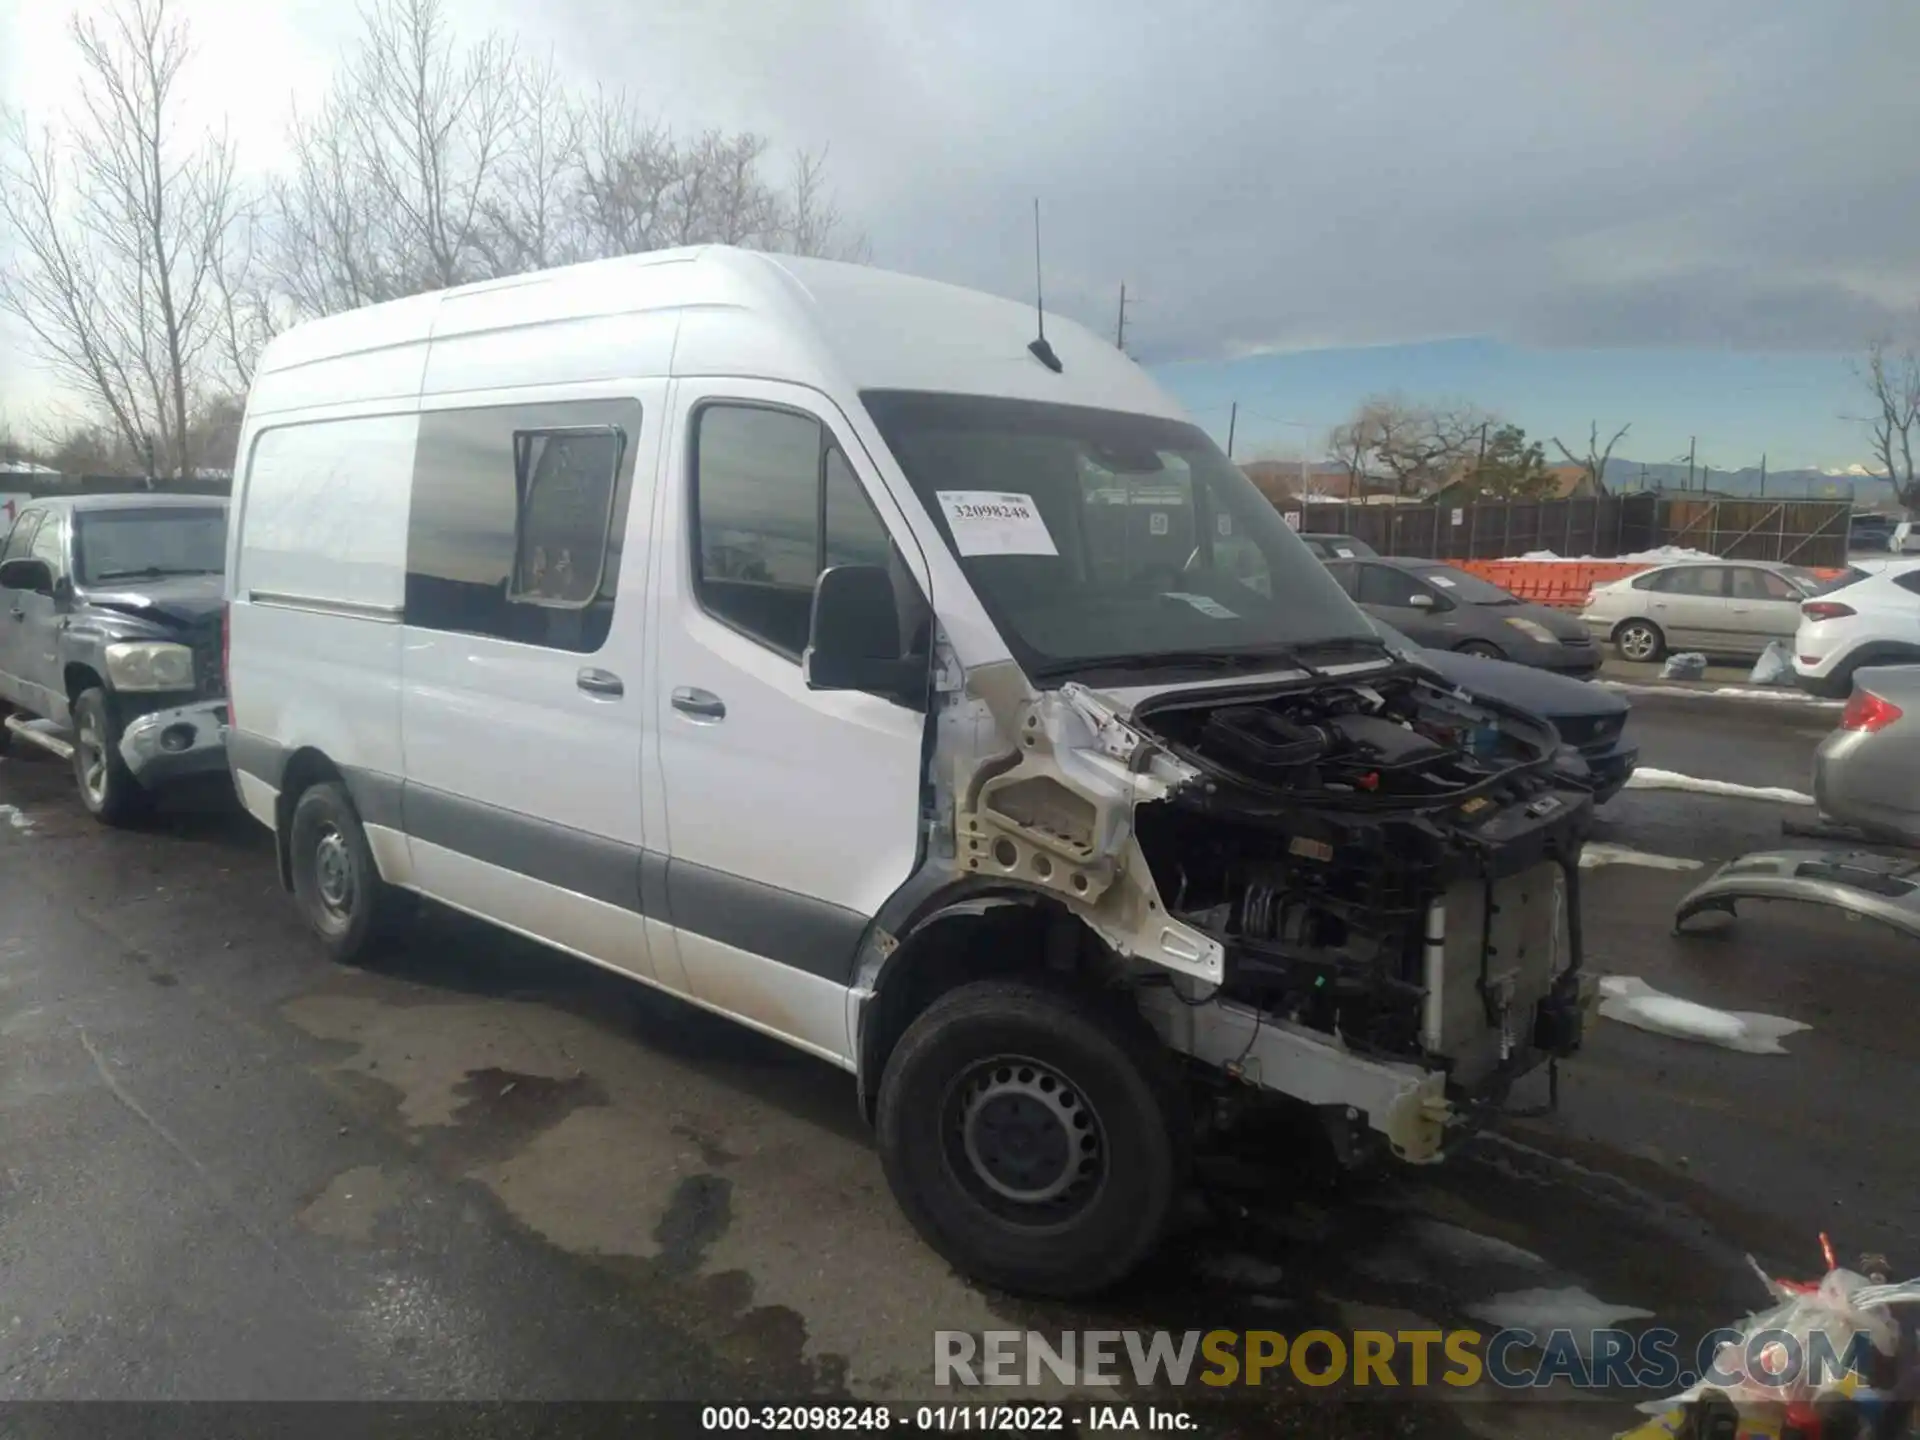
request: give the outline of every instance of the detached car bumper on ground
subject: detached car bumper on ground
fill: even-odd
[[[120,755],[129,772],[144,788],[195,778],[227,773],[226,741],[229,713],[226,700],[207,700],[156,712],[135,719],[126,726],[119,743]]]

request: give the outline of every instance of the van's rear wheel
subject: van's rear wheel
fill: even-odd
[[[331,782],[311,786],[298,798],[289,827],[289,854],[295,897],[310,926],[334,960],[349,962],[362,958],[380,941],[391,935],[403,910],[404,895],[381,880],[363,829],[344,786]]]
[[[1184,1168],[1187,1138],[1157,1041],[1136,1015],[1104,1012],[1093,998],[1025,982],[983,981],[957,988],[934,1002],[906,1031],[888,1061],[879,1094],[877,1129],[882,1164],[901,1208],[928,1243],[963,1273],[1014,1292],[1063,1297],[1092,1293],[1121,1279],[1142,1260],[1162,1235]]]

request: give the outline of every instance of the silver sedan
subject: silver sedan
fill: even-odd
[[[1800,620],[1800,603],[1821,589],[1825,582],[1810,569],[1775,562],[1691,561],[1653,567],[1628,577],[1593,587],[1582,617],[1597,641],[1611,641],[1622,658],[1634,661],[1659,661],[1669,650],[1693,650],[1713,655],[1757,657],[1773,639],[1791,643]]]
[[[1895,843],[1920,845],[1920,665],[1867,668],[1857,672],[1839,727],[1823,741],[1815,755],[1814,794],[1821,816]]]

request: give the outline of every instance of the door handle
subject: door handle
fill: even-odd
[[[724,718],[726,709],[723,701],[711,692],[695,687],[678,687],[671,693],[671,704],[675,709],[692,718],[703,721],[718,721]]]
[[[584,668],[577,672],[576,683],[581,690],[593,695],[616,698],[624,694],[624,686],[620,677],[608,671],[596,668]]]

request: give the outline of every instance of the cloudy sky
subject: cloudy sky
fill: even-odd
[[[1842,465],[1862,457],[1844,359],[1873,334],[1907,325],[1920,292],[1920,5],[1911,0],[1620,0],[1579,5],[1532,0],[1246,0],[1193,5],[1120,0],[461,0],[450,6],[462,31],[508,31],[582,84],[623,85],[675,126],[753,127],[785,146],[828,147],[842,205],[869,232],[877,262],[1018,296],[1031,285],[1031,197],[1043,197],[1049,300],[1108,330],[1122,281],[1136,297],[1129,342],[1211,426],[1237,397],[1249,415],[1243,445],[1284,449],[1334,420],[1371,388],[1472,400],[1545,432],[1633,420],[1637,458],[1668,459],[1695,433],[1726,462]],[[273,165],[289,100],[318,92],[353,24],[350,8],[292,0],[180,0],[197,28],[207,117],[226,111],[253,167]],[[57,104],[74,71],[59,27],[73,0],[0,7],[0,62],[11,101],[39,113]],[[16,412],[35,397],[35,378],[10,357],[3,399]]]

